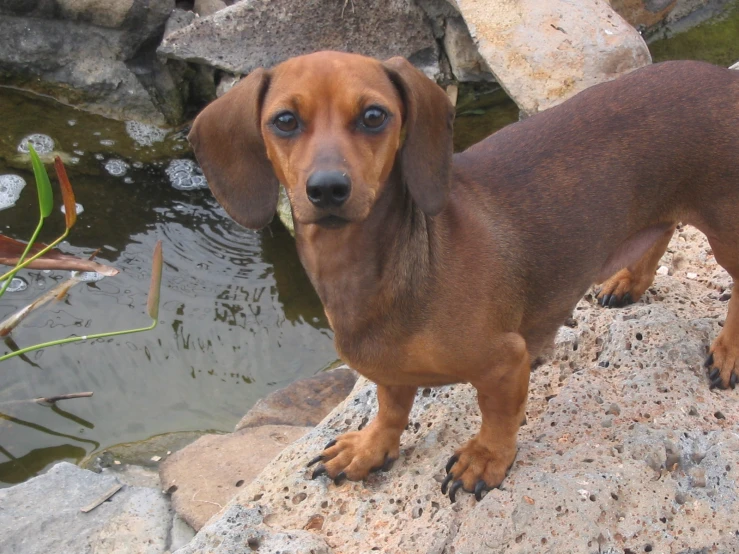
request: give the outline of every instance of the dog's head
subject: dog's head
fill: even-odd
[[[257,69],[222,97],[208,105],[196,119],[188,137],[214,194],[234,220],[247,227],[258,229],[270,222],[276,209],[279,181],[285,185],[297,222],[334,227],[366,219],[396,163],[400,165],[400,173],[413,199],[426,214],[434,215],[442,209],[448,196],[451,165],[453,107],[443,91],[402,57],[383,62],[357,55],[333,52],[321,52],[288,60],[271,70]]]

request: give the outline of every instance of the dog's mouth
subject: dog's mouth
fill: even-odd
[[[315,223],[320,226],[324,228],[331,229],[336,229],[341,228],[348,224],[349,220],[343,218],[335,215],[328,215],[316,221]]]

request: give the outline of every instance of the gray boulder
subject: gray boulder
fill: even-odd
[[[170,34],[163,40],[157,52],[167,57],[212,66],[234,74],[246,74],[259,67],[271,67],[287,58],[319,50],[337,50],[355,52],[383,59],[398,55],[405,56],[432,76],[439,74],[439,52],[431,26],[423,10],[412,0],[325,2],[318,0],[244,0],[206,17],[197,19],[191,25]]]
[[[5,83],[52,96],[61,101],[89,111],[120,119],[135,119],[156,124],[177,123],[182,119],[185,99],[179,89],[183,70],[175,64],[168,66],[156,59],[155,48],[164,32],[164,25],[174,7],[174,0],[129,0],[122,2],[111,1],[73,0],[42,1],[23,3],[6,0],[0,3],[0,75]]]
[[[88,513],[79,510],[97,499],[119,482],[114,475],[96,474],[62,461],[45,474],[13,487],[0,490],[0,552],[30,554],[58,554],[113,553],[160,554],[169,548],[173,516],[166,499],[160,491],[150,488],[125,486],[110,498]]]

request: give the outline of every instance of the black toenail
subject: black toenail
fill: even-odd
[[[449,492],[449,498],[453,504],[456,500],[456,493],[463,485],[462,479],[458,479],[460,480],[455,481],[452,486]]]
[[[442,483],[441,488],[442,494],[446,494],[448,485],[454,478],[453,474],[449,473],[447,475]]]

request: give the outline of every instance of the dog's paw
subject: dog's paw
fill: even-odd
[[[644,290],[636,290],[636,285],[634,277],[629,269],[624,268],[615,274],[603,283],[596,296],[597,300],[601,306],[610,308],[626,306],[636,301],[643,294]]]
[[[478,501],[482,499],[483,492],[488,491],[499,486],[503,480],[516,455],[515,449],[494,452],[485,446],[479,438],[475,437],[469,441],[450,458],[446,466],[447,475],[441,486],[442,494],[448,494],[451,501],[455,503],[457,490],[462,489],[469,493],[473,493]]]
[[[356,481],[364,479],[370,472],[379,471],[388,471],[399,455],[399,440],[394,434],[382,432],[368,427],[361,431],[347,433],[328,443],[321,454],[315,457],[308,463],[308,467],[320,462],[311,475],[311,480],[325,474],[338,485],[346,479]]]
[[[707,369],[711,389],[716,388],[725,389],[729,388],[734,389],[739,381],[739,345],[735,344],[735,341],[728,341],[723,338],[723,331],[716,339],[711,347],[710,352],[704,364]]]

